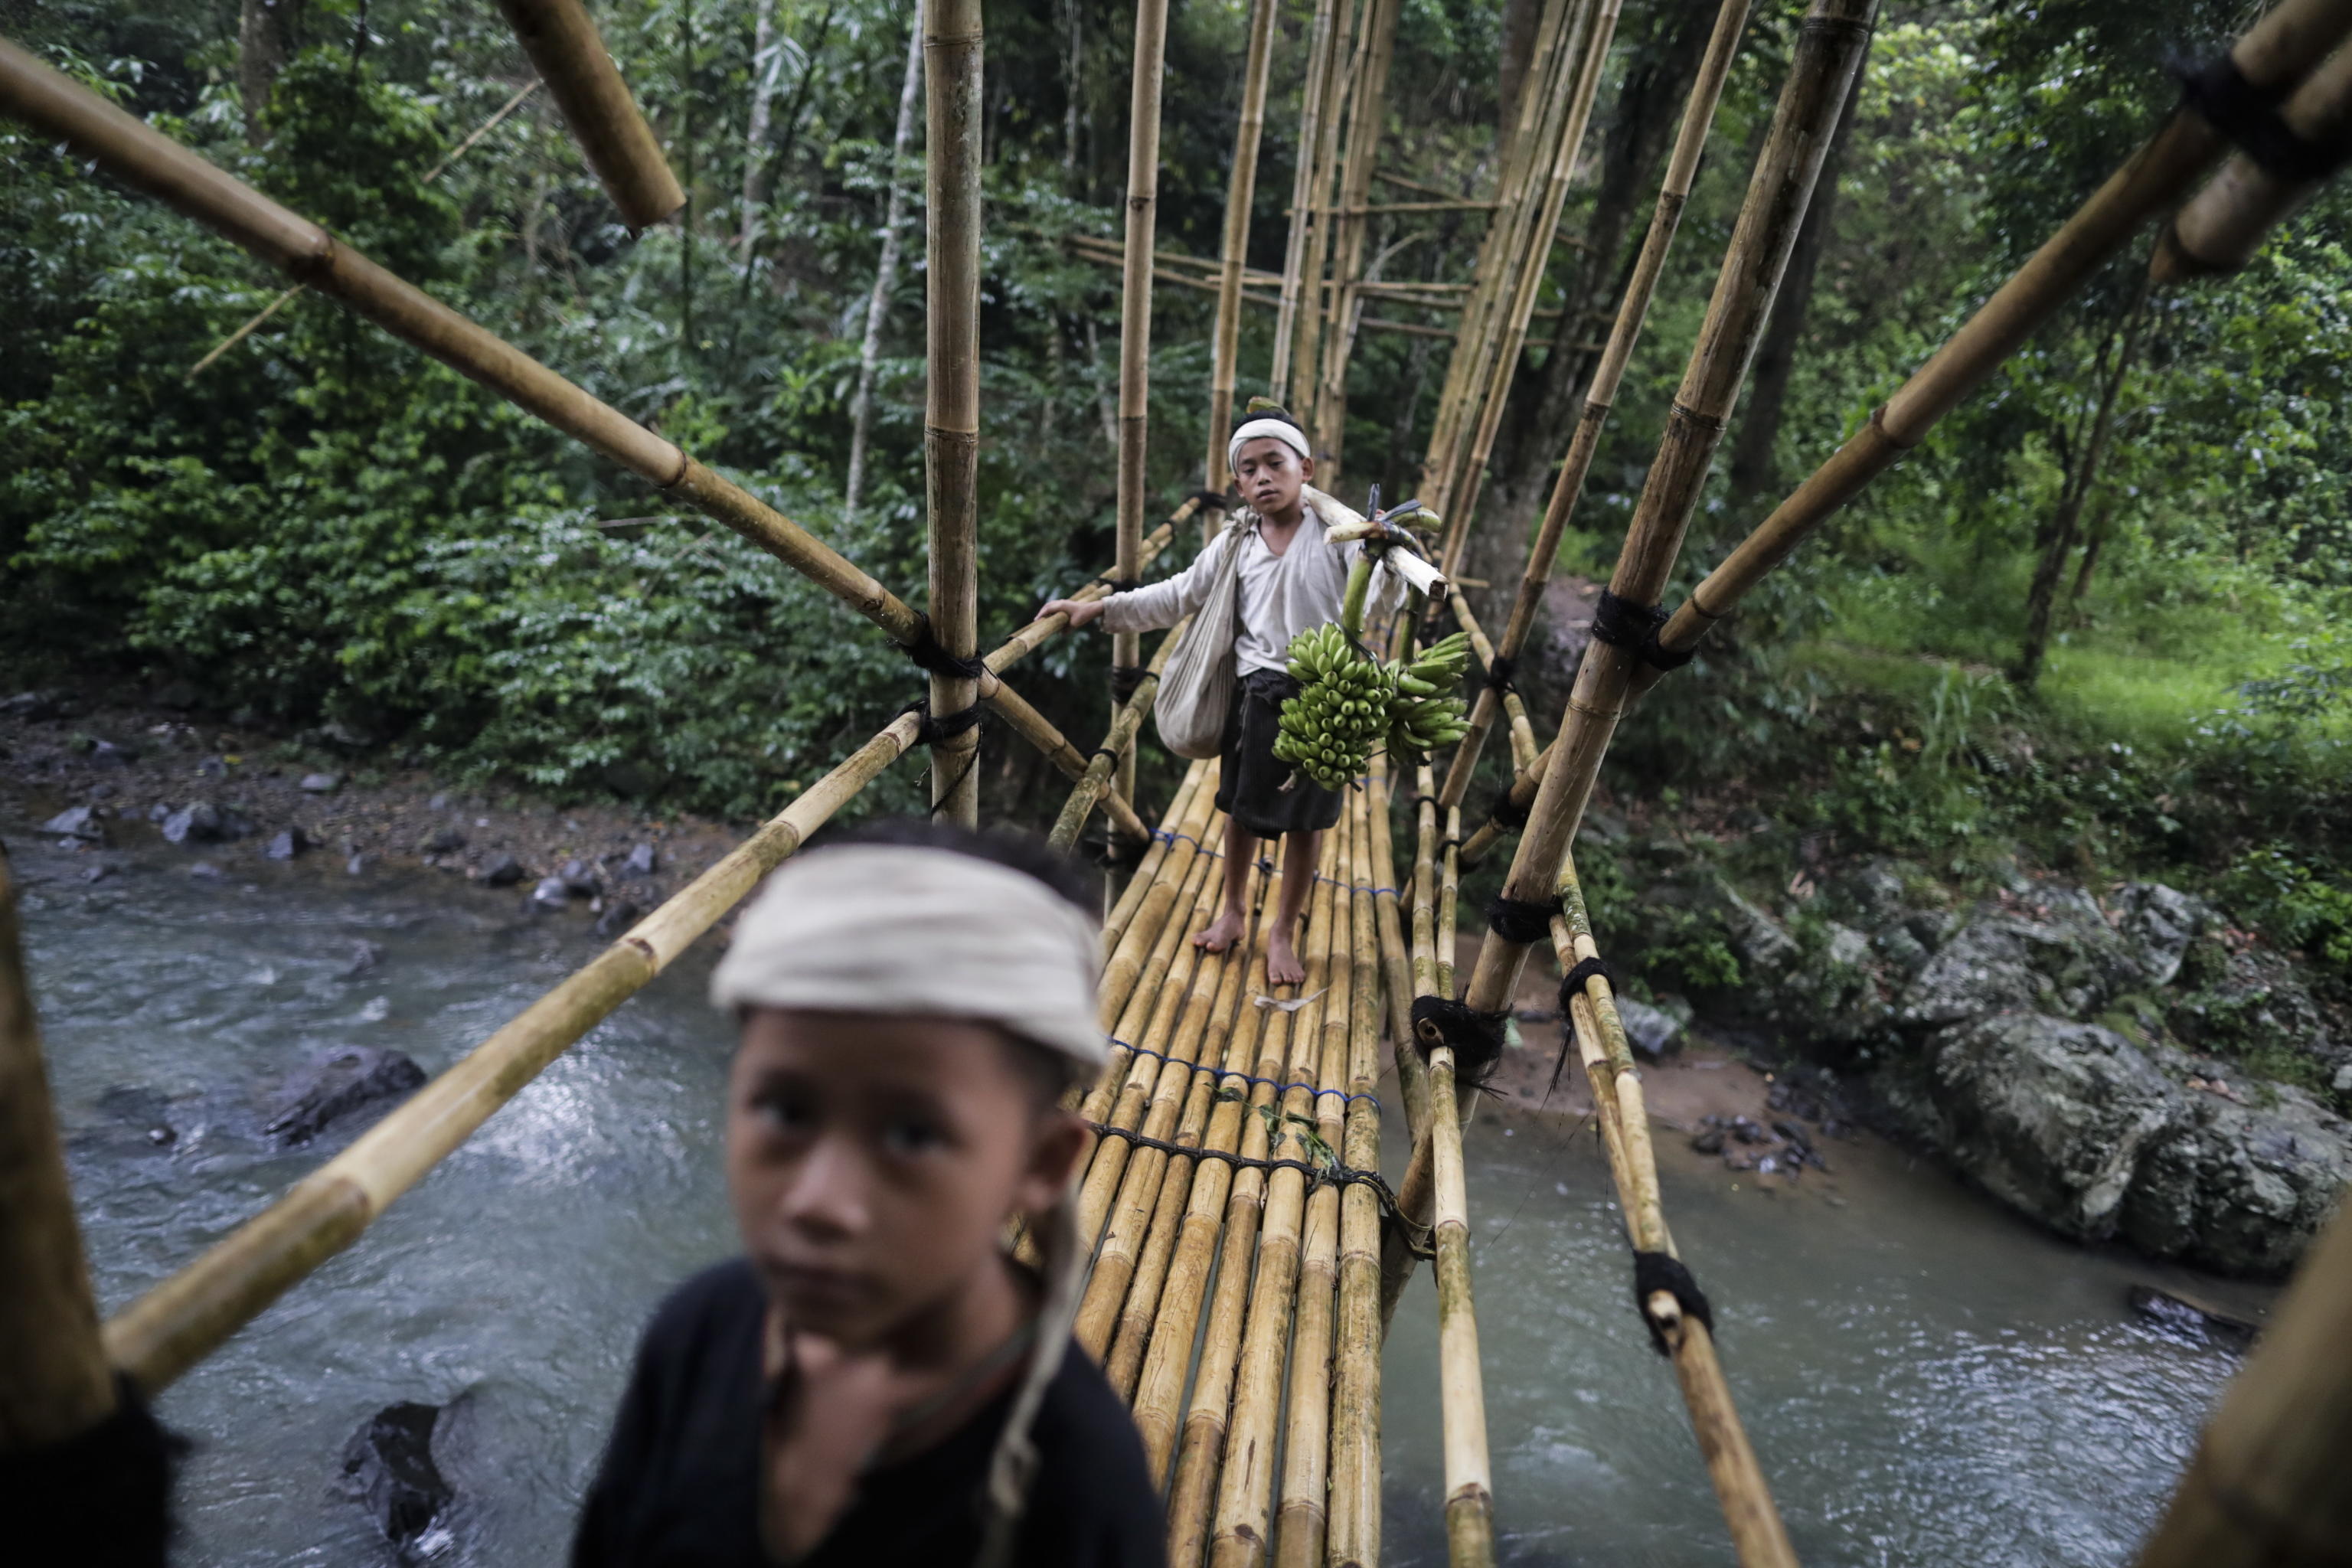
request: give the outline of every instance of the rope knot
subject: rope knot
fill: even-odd
[[[1671,1253],[1638,1250],[1634,1252],[1634,1290],[1637,1309],[1649,1331],[1654,1349],[1662,1355],[1672,1354],[1664,1321],[1651,1311],[1650,1297],[1661,1292],[1672,1295],[1683,1317],[1702,1322],[1712,1335],[1715,1327],[1710,1303],[1685,1266]]]
[[[1424,994],[1414,998],[1412,1010],[1412,1043],[1425,1060],[1436,1048],[1448,1047],[1454,1052],[1456,1084],[1483,1089],[1498,1066],[1506,1042],[1504,1012],[1481,1012],[1454,999]]]

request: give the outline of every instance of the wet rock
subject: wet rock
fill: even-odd
[[[106,840],[106,831],[102,823],[95,815],[92,807],[85,805],[72,808],[58,814],[42,824],[40,831],[87,843],[103,844]]]
[[[1932,1026],[1948,1025],[2004,1010],[2024,1010],[2067,1017],[2094,1016],[2113,996],[2144,984],[2147,975],[2129,947],[2086,893],[2075,889],[2036,888],[2037,903],[2013,906],[1981,905],[1950,934],[1895,1002],[1895,1019],[1902,1025]]]
[[[304,792],[313,794],[332,794],[340,789],[343,782],[343,774],[332,772],[319,772],[307,774],[300,780],[299,786]]]
[[[1717,1127],[1706,1127],[1690,1138],[1690,1148],[1698,1152],[1711,1155],[1722,1153],[1725,1146],[1725,1136],[1723,1131]]]
[[[346,864],[346,874],[356,877],[362,874],[371,863],[369,857],[360,853],[353,853],[348,858]]]
[[[453,853],[465,847],[467,840],[462,832],[452,826],[446,826],[427,830],[419,839],[415,847],[420,855],[440,855]]]
[[[1721,919],[1734,953],[1744,965],[1768,975],[1793,968],[1801,955],[1798,943],[1774,917],[1727,887],[1721,889],[1722,908]]]
[[[2150,984],[2169,985],[2179,973],[2189,946],[2214,921],[2214,910],[2203,901],[2158,883],[2132,883],[2119,890],[2114,901],[2118,914],[2116,929],[2131,957]]]
[[[404,1054],[371,1047],[351,1047],[317,1053],[288,1076],[272,1097],[263,1130],[283,1147],[307,1142],[335,1122],[362,1112],[380,1110],[413,1092],[426,1080],[423,1069]]]
[[[82,873],[82,880],[87,883],[94,883],[103,880],[115,874],[116,868],[103,862],[89,866]]]
[[[97,1109],[117,1127],[136,1135],[151,1150],[168,1150],[178,1142],[179,1133],[169,1119],[173,1104],[166,1095],[152,1087],[141,1085],[117,1085],[101,1093]]]
[[[225,875],[218,866],[209,861],[199,861],[188,867],[188,874],[193,878],[201,879],[213,880],[220,879]]]
[[[602,882],[594,868],[583,859],[574,858],[566,862],[558,875],[573,895],[585,898],[593,898],[602,892]]]
[[[290,860],[308,851],[313,845],[308,835],[299,827],[294,827],[280,832],[272,837],[266,848],[266,858],[274,860]]]
[[[381,946],[370,941],[361,940],[354,943],[350,960],[341,973],[343,977],[352,977],[373,970],[381,962],[384,953]]]
[[[623,865],[622,874],[634,877],[646,877],[653,875],[658,868],[658,856],[653,846],[647,843],[639,843],[633,847]]]
[[[2137,1284],[2126,1290],[2126,1301],[2135,1313],[2175,1337],[2198,1344],[2220,1342],[2242,1345],[2248,1342],[2260,1331],[2261,1324],[2248,1317],[2189,1300],[2167,1289]]]
[[[1769,1142],[1769,1136],[1759,1123],[1750,1117],[1736,1116],[1725,1123],[1726,1130],[1740,1143],[1751,1145]]]
[[[1679,1050],[1684,1041],[1685,1023],[1666,1011],[1622,995],[1616,1001],[1629,1045],[1647,1058],[1654,1060]]]
[[[19,693],[0,701],[0,717],[34,721],[76,717],[85,710],[79,700],[68,693],[57,690],[32,690]]]
[[[478,873],[478,879],[489,887],[501,888],[517,885],[526,875],[525,868],[513,855],[501,853],[493,857],[482,866]]]
[[[136,760],[138,753],[133,750],[102,739],[95,741],[89,754],[89,760],[96,767],[110,769],[126,769]]]
[[[2352,1180],[2352,1145],[2338,1122],[2297,1091],[2281,1086],[2270,1107],[2240,1106],[2201,1092],[2188,1094],[2179,1129],[2144,1159],[2122,1213],[2122,1232],[2134,1246],[2158,1257],[2173,1257],[2225,1274],[2271,1276],[2285,1273],[2326,1222],[2347,1180]]]
[[[166,815],[162,826],[163,837],[173,844],[225,842],[236,837],[230,815],[209,801],[197,800]]]
[[[535,886],[529,901],[531,907],[544,910],[558,910],[567,908],[572,895],[571,886],[561,876],[543,879]]]
[[[616,900],[604,910],[593,926],[597,935],[609,938],[619,936],[635,924],[644,913],[637,904],[626,900]]]
[[[341,1486],[346,1495],[357,1500],[404,1563],[418,1563],[441,1555],[453,1543],[459,1493],[443,1469],[457,1434],[467,1419],[468,1401],[463,1396],[445,1406],[406,1401],[379,1409],[349,1440],[342,1454]]]
[[[310,732],[310,737],[330,747],[349,752],[356,752],[367,750],[375,744],[375,738],[365,730],[343,721],[331,721]]]

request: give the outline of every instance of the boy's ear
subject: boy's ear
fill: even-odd
[[[1316,475],[1316,463],[1312,456],[1300,458],[1301,472],[1303,480],[1311,480]]]
[[[1028,1170],[1024,1173],[1019,1207],[1029,1213],[1039,1213],[1063,1199],[1089,1150],[1089,1129],[1076,1113],[1055,1107],[1038,1119],[1033,1137]]]

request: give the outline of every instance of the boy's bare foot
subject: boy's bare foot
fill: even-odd
[[[1243,935],[1246,923],[1245,911],[1228,908],[1208,927],[1194,934],[1192,944],[1212,953],[1226,952]]]
[[[1303,983],[1307,977],[1305,969],[1296,953],[1291,934],[1286,927],[1279,925],[1268,935],[1267,978],[1269,985],[1296,984]]]

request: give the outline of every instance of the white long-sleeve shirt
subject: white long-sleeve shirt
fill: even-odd
[[[1310,486],[1303,491],[1304,517],[1285,552],[1277,555],[1264,542],[1256,514],[1246,510],[1237,515],[1238,531],[1231,530],[1203,550],[1185,571],[1160,583],[1108,597],[1099,625],[1115,633],[1162,630],[1202,608],[1225,564],[1228,548],[1240,548],[1237,587],[1236,672],[1286,668],[1287,646],[1298,633],[1339,619],[1349,573],[1364,548],[1360,541],[1332,545],[1323,539],[1327,528],[1360,516]],[[1368,595],[1367,618],[1391,612],[1403,603],[1406,586],[1401,575],[1382,563],[1375,569]]]

